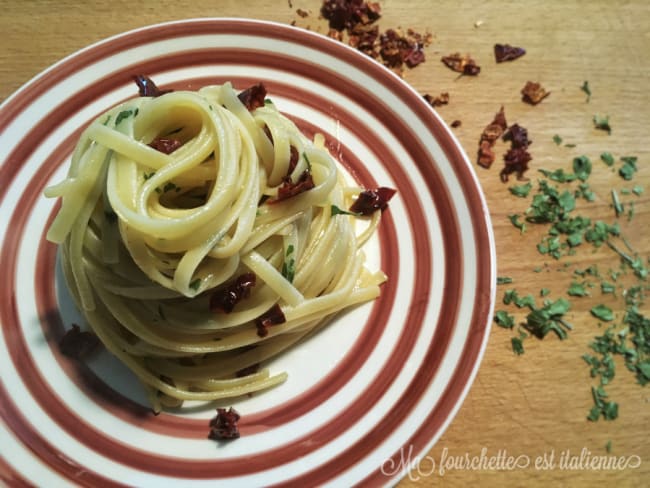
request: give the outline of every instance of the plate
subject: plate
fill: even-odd
[[[464,152],[442,120],[414,90],[387,69],[349,47],[318,34],[285,25],[245,19],[197,19],[150,26],[105,40],[70,56],[33,79],[0,107],[0,236],[0,266],[5,278],[0,293],[0,369],[3,373],[0,388],[0,472],[8,484],[120,486],[212,485],[216,481],[236,486],[349,484],[393,485],[434,445],[457,411],[477,372],[489,331],[495,293],[495,253],[488,213],[479,185]],[[322,132],[339,163],[364,187],[389,186],[398,190],[368,251],[369,260],[390,276],[378,300],[340,315],[324,331],[270,365],[289,372],[289,381],[276,389],[236,401],[242,437],[234,442],[217,443],[206,438],[213,409],[197,408],[154,415],[146,408],[136,381],[105,352],[86,364],[73,361],[59,354],[57,341],[78,318],[57,270],[57,248],[43,238],[58,204],[41,196],[44,187],[63,178],[77,137],[88,122],[111,106],[135,95],[134,74],[148,74],[163,88],[194,88],[230,80],[239,89],[263,80],[274,103],[306,132]]]

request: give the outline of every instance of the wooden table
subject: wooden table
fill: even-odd
[[[539,168],[571,170],[572,159],[583,154],[592,159],[594,171],[588,181],[597,198],[593,203],[580,202],[580,214],[612,223],[615,219],[610,190],[645,186],[644,194],[621,196],[627,211],[632,200],[636,211],[630,222],[626,216],[619,218],[622,232],[644,260],[650,255],[650,89],[650,3],[640,0],[621,2],[545,2],[385,0],[380,28],[400,27],[433,32],[435,41],[426,49],[427,62],[406,73],[404,78],[421,93],[450,93],[450,103],[437,109],[446,122],[463,122],[454,132],[474,163],[480,134],[502,104],[509,121],[526,127],[533,142],[530,149],[533,158],[528,176],[536,183]],[[607,392],[620,406],[618,420],[590,422],[585,419],[592,405],[590,370],[581,358],[594,336],[604,331],[588,311],[597,303],[607,303],[619,319],[625,309],[622,297],[602,296],[598,286],[586,298],[572,298],[567,320],[575,327],[564,342],[551,335],[542,340],[526,339],[524,355],[516,356],[509,341],[517,333],[494,326],[476,381],[452,424],[429,454],[403,482],[403,486],[590,486],[599,481],[639,487],[650,479],[650,389],[639,386],[617,357],[617,375]],[[48,65],[88,44],[129,29],[169,20],[206,16],[252,16],[325,31],[325,22],[318,17],[319,0],[224,0],[219,2],[159,1],[72,2],[60,1],[0,1],[0,100],[5,98]],[[523,236],[511,224],[507,215],[525,210],[530,200],[513,197],[498,177],[506,144],[498,144],[496,164],[488,170],[475,166],[489,206],[497,247],[499,275],[512,277],[515,283],[498,287],[497,309],[516,310],[500,303],[507,287],[539,297],[540,289],[549,288],[549,298],[565,297],[575,269],[597,264],[601,272],[620,267],[617,255],[605,245],[593,253],[592,246],[582,246],[577,254],[558,261],[538,253],[535,245],[544,234],[543,226],[531,226]],[[625,470],[561,469],[560,456],[593,456],[620,455],[632,462]],[[513,456],[521,463],[513,469],[462,469],[449,466],[450,458]],[[459,77],[440,63],[440,57],[457,51],[471,54],[483,69],[478,77]],[[631,182],[624,181],[601,162],[598,155],[606,151],[618,156],[638,156],[638,171]],[[536,107],[521,101],[520,90],[528,80],[540,82],[552,94]],[[495,42],[525,47],[528,54],[514,62],[496,64],[492,52]],[[611,135],[594,128],[593,115],[610,115]],[[552,470],[534,466],[538,457],[555,457]],[[580,87],[587,80],[592,93],[590,101]],[[295,13],[298,7],[310,13],[304,18]],[[552,139],[557,133],[564,141],[558,146]],[[526,314],[515,310],[517,321]],[[450,468],[441,473],[439,463]],[[611,440],[611,455],[605,448]]]

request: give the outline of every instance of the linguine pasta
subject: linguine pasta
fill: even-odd
[[[155,411],[187,400],[211,400],[233,397],[272,387],[286,380],[286,373],[273,374],[258,366],[307,336],[334,314],[350,306],[376,298],[386,275],[366,269],[361,248],[378,224],[381,212],[374,212],[357,232],[357,218],[339,210],[349,208],[362,189],[348,186],[322,142],[309,140],[270,102],[249,110],[229,83],[193,91],[177,91],[154,97],[141,96],[123,103],[97,118],[83,133],[75,149],[67,178],[46,190],[46,197],[62,197],[62,205],[48,233],[48,239],[59,244],[62,266],[69,289],[88,324],[109,351],[129,367],[146,386]]]

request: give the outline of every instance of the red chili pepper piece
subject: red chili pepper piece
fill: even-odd
[[[94,333],[87,331],[81,331],[79,326],[77,324],[73,324],[71,329],[69,329],[59,341],[59,350],[65,355],[74,359],[81,359],[94,351],[100,342],[98,338]]]
[[[264,84],[261,82],[244,90],[240,93],[238,95],[239,100],[246,106],[247,110],[252,111],[260,107],[264,106],[266,96],[267,92]]]
[[[135,82],[139,89],[139,93],[141,97],[157,97],[173,91],[174,90],[160,90],[156,85],[149,77],[142,75],[135,75],[133,78]]]
[[[386,209],[389,201],[396,192],[394,189],[384,187],[380,187],[375,190],[366,190],[360,193],[356,200],[351,206],[349,210],[351,212],[367,216],[378,210],[382,211]]]
[[[209,422],[210,430],[208,438],[215,440],[232,440],[240,437],[239,430],[237,424],[241,417],[240,416],[237,411],[231,407],[227,410],[224,408],[217,408],[217,415]]]
[[[266,337],[268,334],[268,328],[274,325],[278,325],[286,322],[286,318],[282,310],[278,304],[276,304],[266,312],[256,319],[257,333],[258,337]]]
[[[158,137],[148,144],[149,146],[165,154],[170,154],[182,146],[182,142],[180,140],[176,139]]]
[[[256,275],[253,273],[244,273],[238,277],[226,287],[220,290],[215,291],[211,296],[209,305],[212,312],[229,313],[233,310],[237,303],[246,298],[250,295],[251,289],[256,283]]]

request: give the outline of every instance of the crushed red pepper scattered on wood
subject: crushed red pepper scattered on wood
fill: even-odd
[[[442,92],[441,94],[435,97],[427,93],[422,96],[432,107],[437,107],[448,104],[450,97],[448,92]]]
[[[478,164],[486,168],[490,168],[496,158],[492,149],[492,148],[497,140],[503,135],[508,126],[505,115],[504,107],[502,106],[500,110],[495,115],[492,121],[485,128],[482,133],[479,141]]]
[[[510,174],[515,173],[519,180],[523,179],[523,175],[528,169],[528,163],[533,159],[527,150],[532,141],[528,137],[528,133],[526,129],[515,123],[506,131],[502,137],[504,141],[510,141],[511,146],[504,158],[504,167],[500,173],[500,177],[503,182],[507,182]]]
[[[375,22],[381,17],[381,8],[379,3],[356,0],[324,0],[321,9],[321,15],[329,22],[329,29],[328,36],[342,42],[346,42],[352,47],[380,62],[401,76],[405,68],[413,68],[425,61],[424,48],[432,42],[432,37],[431,33],[422,34],[408,28],[404,34],[403,30],[390,28],[381,33]]]
[[[528,81],[522,89],[521,92],[523,101],[524,101],[532,105],[536,105],[549,95],[551,94],[543,88],[540,83]]]
[[[474,59],[468,54],[462,55],[459,53],[454,53],[447,56],[443,56],[441,60],[445,65],[451,69],[464,75],[475,76],[479,74],[481,69],[476,63]]]
[[[527,53],[524,48],[519,47],[515,47],[508,44],[494,44],[494,53],[496,62],[499,63],[507,61],[511,61],[517,59]]]

